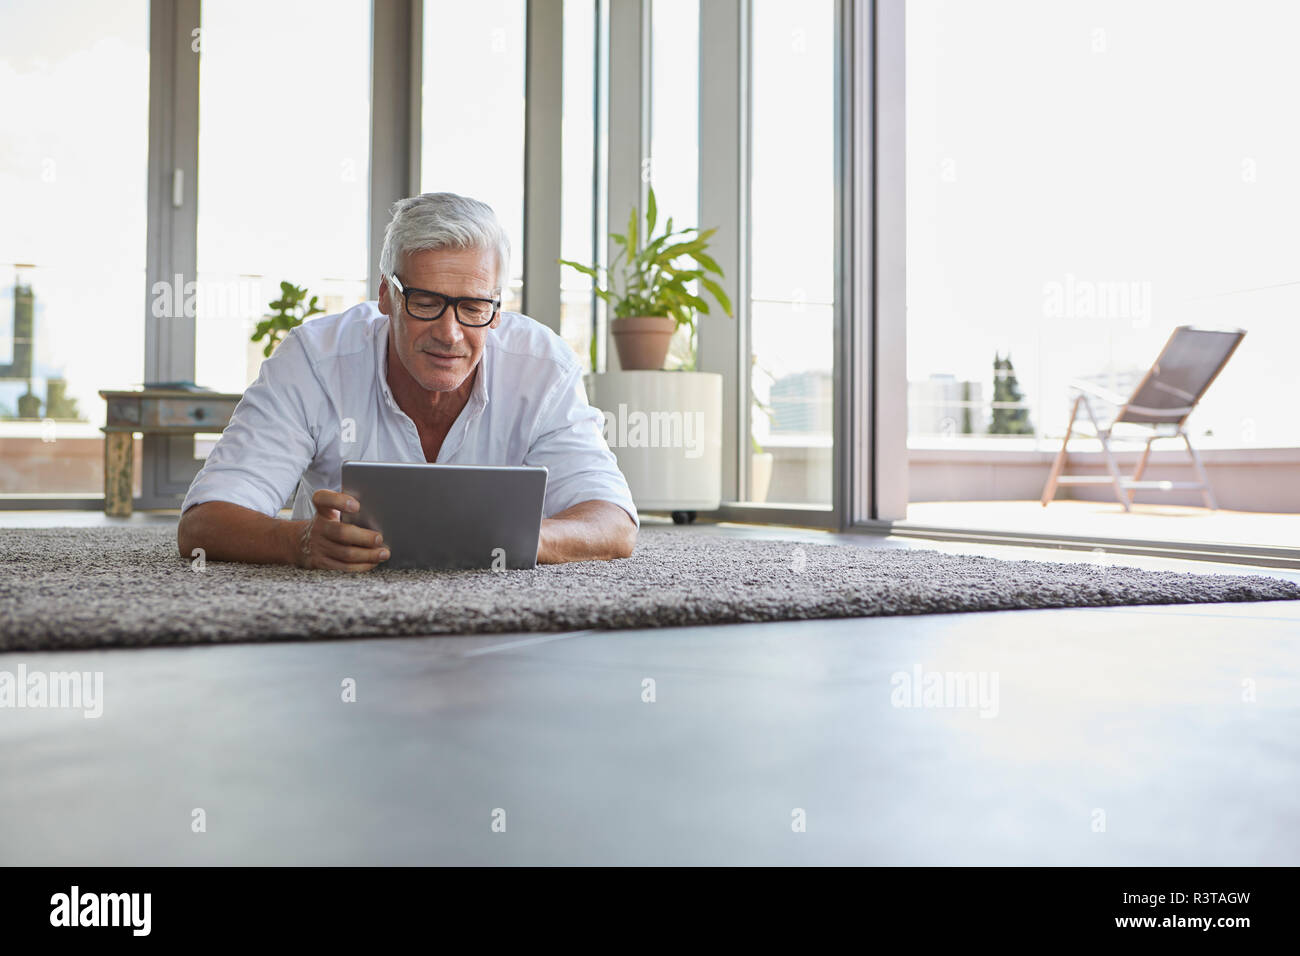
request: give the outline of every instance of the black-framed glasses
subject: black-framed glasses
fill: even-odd
[[[492,322],[501,306],[501,300],[476,297],[455,297],[428,290],[404,287],[396,275],[389,276],[403,296],[407,313],[417,320],[430,321],[439,319],[450,304],[458,323],[468,327],[484,327]]]

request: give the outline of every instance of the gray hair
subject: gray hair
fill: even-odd
[[[510,249],[508,237],[491,207],[481,201],[448,192],[423,194],[399,200],[392,205],[392,218],[387,228],[379,262],[381,274],[392,276],[410,253],[433,249],[456,248],[460,249],[477,248],[496,251],[498,260],[498,283],[503,290],[507,284]]]

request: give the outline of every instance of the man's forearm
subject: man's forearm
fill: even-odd
[[[178,528],[178,545],[182,557],[191,558],[195,548],[202,548],[205,559],[267,564],[297,564],[296,545],[307,522],[282,520],[228,502],[210,501],[193,506],[182,515]]]
[[[630,557],[634,549],[637,533],[636,525],[626,511],[611,502],[600,500],[594,500],[578,504],[542,522],[538,559],[539,563],[558,563],[570,561],[601,560]]]
[[[299,564],[299,541],[307,521],[289,521],[272,517],[231,503],[214,501],[196,505],[184,513],[178,528],[178,546],[182,557],[192,557],[194,548],[202,548],[206,559],[271,564]],[[629,515],[620,507],[610,502],[596,500],[580,503],[542,522],[538,558],[542,564],[630,557],[635,545],[637,529]]]

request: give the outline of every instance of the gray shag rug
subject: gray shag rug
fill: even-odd
[[[528,571],[423,572],[378,570],[361,575],[209,561],[201,570],[177,553],[174,528],[167,526],[93,528],[0,529],[0,651],[415,635],[566,631],[1040,608],[1281,600],[1300,600],[1300,584],[1270,577],[1158,572],[1091,564],[1013,561],[919,550],[745,539],[656,528],[643,529],[633,558],[543,567]]]

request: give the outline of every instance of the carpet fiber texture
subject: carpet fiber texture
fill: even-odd
[[[1013,609],[1300,599],[1300,584],[1269,577],[1160,572],[1090,564],[1013,561],[908,549],[885,549],[748,539],[662,528],[643,528],[635,555],[626,560],[539,567],[531,571],[467,572],[376,571],[360,575],[208,561],[202,569],[177,554],[174,529],[167,526],[0,530],[0,651],[384,636],[608,629]]]

